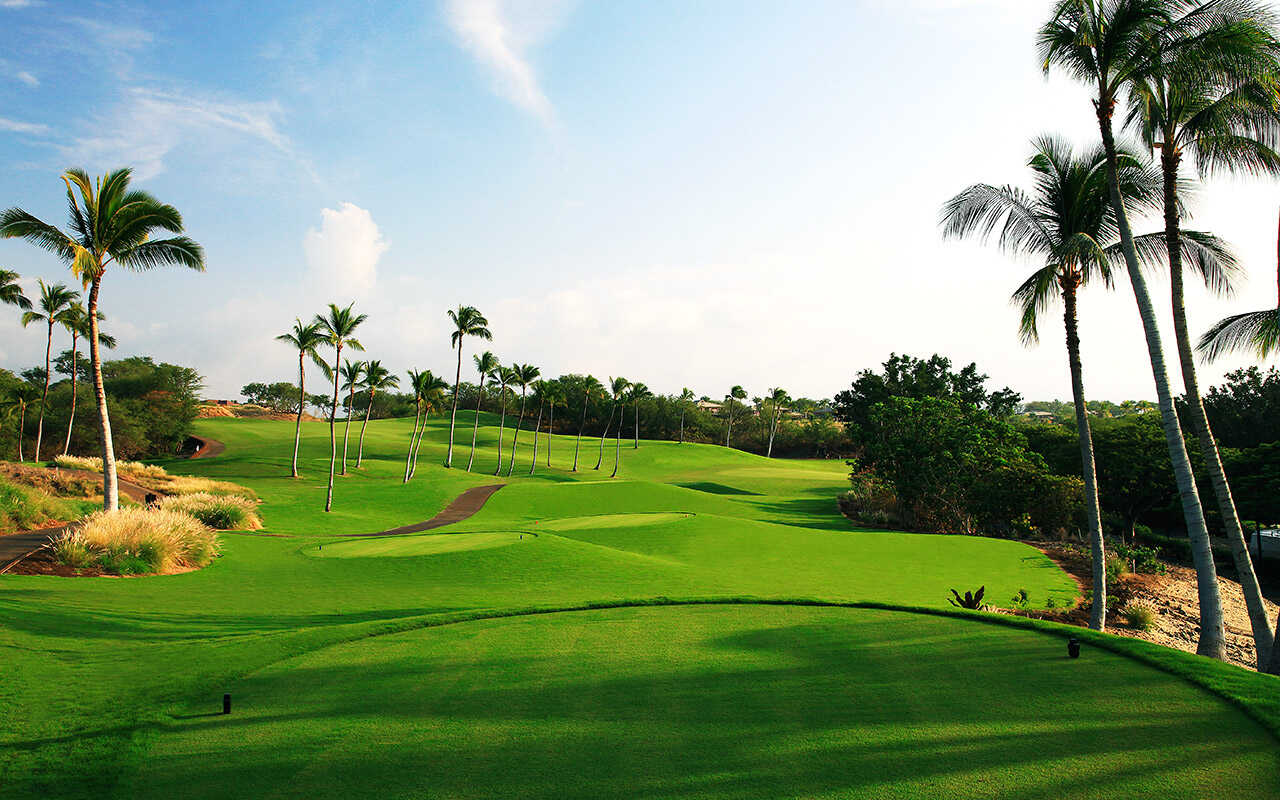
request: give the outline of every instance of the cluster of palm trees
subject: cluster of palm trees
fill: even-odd
[[[1249,611],[1260,669],[1280,672],[1280,650],[1272,647],[1274,636],[1215,441],[1201,401],[1184,302],[1185,269],[1190,268],[1213,293],[1229,292],[1241,268],[1227,244],[1208,233],[1182,229],[1188,180],[1181,170],[1186,155],[1199,175],[1215,173],[1276,174],[1280,172],[1280,50],[1273,13],[1253,0],[1058,0],[1037,38],[1044,71],[1058,69],[1093,88],[1100,143],[1080,153],[1058,137],[1044,136],[1033,141],[1032,190],[981,184],[970,187],[945,204],[940,220],[946,236],[995,236],[1003,250],[1037,259],[1041,266],[1017,288],[1012,298],[1022,312],[1020,334],[1025,343],[1037,341],[1039,316],[1061,298],[1080,449],[1093,563],[1092,628],[1104,628],[1106,608],[1105,554],[1091,432],[1085,404],[1077,313],[1079,292],[1092,283],[1110,287],[1123,266],[1133,292],[1144,330],[1165,436],[1177,483],[1197,575],[1201,621],[1198,653],[1225,658],[1223,612],[1205,517],[1175,406],[1146,270],[1168,264],[1176,345],[1184,381],[1186,408],[1200,446]],[[1200,348],[1210,354],[1253,343],[1263,354],[1275,349],[1277,311],[1226,319],[1207,334]],[[1114,121],[1118,105],[1124,109],[1123,126],[1160,159],[1147,158],[1139,148],[1115,141]],[[1135,236],[1130,213],[1161,215],[1164,228]]]
[[[50,345],[46,356],[45,385],[41,397],[47,401],[51,363],[49,358],[53,329],[60,324],[73,334],[72,392],[74,405],[78,339],[87,340],[99,422],[103,464],[104,510],[118,510],[118,488],[113,441],[102,372],[101,348],[113,342],[99,330],[103,315],[99,307],[101,285],[110,267],[141,272],[162,266],[181,266],[202,272],[205,266],[203,249],[183,233],[183,220],[178,210],[131,186],[132,171],[124,167],[93,179],[82,169],[69,169],[62,175],[68,206],[68,225],[65,231],[17,207],[0,212],[0,237],[24,239],[60,259],[87,293],[84,306],[79,306],[80,294],[59,283],[48,287],[41,281],[40,307],[36,311],[16,287],[17,276],[5,271],[0,282],[0,300],[26,309],[23,325],[38,321],[47,324]],[[42,401],[37,429],[36,459],[42,446],[44,405]],[[21,401],[24,413],[31,400]],[[67,423],[69,436],[73,418]]]

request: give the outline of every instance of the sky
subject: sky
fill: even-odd
[[[894,352],[971,362],[1029,399],[1070,399],[1070,384],[1058,313],[1046,318],[1039,347],[1022,347],[1009,294],[1035,267],[976,242],[942,241],[937,222],[940,205],[972,182],[1026,185],[1030,139],[1048,132],[1091,146],[1097,134],[1087,91],[1038,67],[1033,36],[1051,4],[1046,0],[699,0],[423,0],[419,2],[151,3],[0,0],[0,206],[19,206],[52,223],[65,224],[62,169],[133,167],[136,184],[182,210],[188,233],[207,249],[207,271],[110,272],[100,302],[119,350],[198,368],[210,397],[234,398],[246,382],[296,379],[296,355],[273,337],[335,302],[370,314],[358,335],[368,354],[400,373],[412,367],[453,376],[448,309],[473,304],[489,318],[493,343],[467,342],[465,368],[478,347],[553,375],[574,372],[642,380],[656,391],[722,396],[736,383],[758,396],[779,385],[795,396],[829,397]],[[1225,314],[1274,306],[1280,183],[1229,178],[1205,184],[1192,203],[1189,227],[1216,232],[1234,245],[1247,271],[1232,299],[1190,290],[1187,311],[1196,334]],[[1080,299],[1086,394],[1095,400],[1154,399],[1154,386],[1131,288],[1123,280],[1111,291],[1093,286]],[[44,335],[0,306],[0,366],[19,371],[43,361]],[[25,242],[0,240],[0,267],[18,271],[33,292],[36,278],[72,283],[67,267]],[[1167,345],[1173,348],[1167,280],[1157,273],[1149,280]],[[1244,356],[1201,367],[1204,385],[1251,361]],[[1158,230],[1159,220],[1136,220],[1138,232]]]

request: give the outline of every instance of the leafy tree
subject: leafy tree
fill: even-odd
[[[118,486],[113,437],[103,381],[98,332],[99,294],[106,270],[112,263],[129,270],[142,271],[161,266],[181,266],[204,271],[204,253],[198,244],[184,235],[153,239],[156,230],[180,235],[184,229],[181,216],[175,207],[161,203],[145,191],[130,189],[131,169],[115,170],[94,181],[81,169],[69,169],[63,174],[69,209],[71,233],[67,233],[16,207],[0,213],[0,238],[22,238],[50,252],[68,264],[75,278],[88,287],[87,315],[90,322],[90,355],[101,428],[105,511],[118,510]]]
[[[399,378],[383,366],[380,360],[371,360],[365,364],[364,378],[362,386],[368,394],[364,418],[361,426],[356,464],[356,468],[361,467],[365,432],[373,407],[375,398],[380,391],[384,392],[399,386]]]
[[[1214,429],[1225,447],[1248,448],[1280,440],[1280,372],[1273,367],[1263,374],[1256,366],[1227,373],[1225,384],[1211,387],[1204,399],[1207,413]]]
[[[330,512],[332,507],[334,478],[337,458],[335,425],[340,385],[341,356],[344,348],[360,351],[364,349],[358,340],[354,338],[354,332],[367,318],[367,314],[356,314],[353,310],[353,303],[342,309],[331,303],[326,313],[315,317],[314,324],[318,325],[326,344],[334,348],[335,358],[333,367],[324,367],[333,385],[333,391],[329,421],[331,445],[331,457],[325,507],[326,513]]]
[[[488,320],[473,306],[460,306],[456,311],[451,310],[447,313],[455,328],[451,335],[451,344],[458,352],[449,435],[448,446],[445,462],[445,467],[452,467],[454,434],[458,401],[458,392],[460,385],[463,345],[465,338],[469,336],[488,341],[492,341],[492,335],[488,328]]]
[[[1107,177],[1123,255],[1146,339],[1166,441],[1177,482],[1197,576],[1201,621],[1198,654],[1224,660],[1226,651],[1222,604],[1207,526],[1168,379],[1160,333],[1120,188],[1119,155],[1112,126],[1117,97],[1125,89],[1160,71],[1165,64],[1196,55],[1181,55],[1181,51],[1194,51],[1205,39],[1205,29],[1213,24],[1202,8],[1176,0],[1111,0],[1107,2],[1057,0],[1050,18],[1039,31],[1038,44],[1046,74],[1055,66],[1082,83],[1096,87],[1097,93],[1093,103],[1107,160]]]
[[[472,356],[479,376],[473,431],[466,471],[470,472],[473,466],[478,428],[478,421],[486,383],[494,380],[496,370],[500,367],[500,363],[496,356],[491,351],[486,351],[482,354]]]
[[[323,371],[327,371],[327,365],[320,356],[319,349],[326,341],[324,327],[319,320],[304,324],[300,319],[296,319],[293,328],[289,333],[279,335],[275,338],[292,346],[298,351],[299,378],[298,391],[298,405],[295,429],[295,440],[292,459],[291,477],[298,478],[298,457],[302,416],[308,403],[305,388],[305,362],[308,358]]]

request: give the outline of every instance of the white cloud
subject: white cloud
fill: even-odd
[[[0,8],[7,8],[12,9],[25,8],[34,5],[33,0],[0,0]]]
[[[39,87],[40,83],[39,79],[36,76],[29,72],[24,70],[16,73],[14,77],[20,82],[29,87],[34,88]]]
[[[303,244],[308,273],[309,288],[321,291],[329,301],[344,303],[367,295],[377,282],[377,263],[389,246],[369,211],[345,201],[338,209],[323,209],[321,226],[306,233]]]
[[[13,120],[4,117],[0,117],[0,131],[37,135],[47,133],[49,129],[47,125],[35,123],[31,123]]]
[[[513,103],[549,124],[554,121],[554,111],[540,84],[527,53],[528,49],[544,39],[563,19],[571,4],[563,0],[527,0],[517,3],[506,0],[446,0],[444,10],[446,19],[461,44],[491,71],[496,90]]]

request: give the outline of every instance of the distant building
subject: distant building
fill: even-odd
[[[700,410],[708,412],[714,415],[719,415],[723,409],[723,404],[705,400],[697,402],[697,406]]]
[[[1056,417],[1052,412],[1044,411],[1028,411],[1023,414],[1024,417],[1028,419],[1048,421],[1053,421]]]

